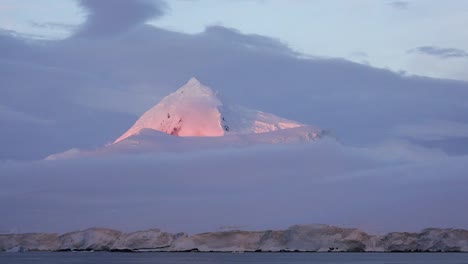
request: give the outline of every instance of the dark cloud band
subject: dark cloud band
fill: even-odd
[[[166,8],[165,3],[160,1],[134,0],[116,0],[110,1],[88,0],[79,0],[78,3],[87,10],[87,19],[85,23],[78,32],[77,36],[94,36],[113,35],[118,34],[142,24],[151,18],[155,18],[163,15]]]
[[[408,52],[411,53],[417,53],[446,59],[449,58],[467,58],[468,56],[468,52],[465,51],[460,49],[452,48],[443,48],[431,46],[422,46],[414,49],[409,50]]]

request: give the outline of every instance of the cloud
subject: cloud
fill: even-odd
[[[265,36],[246,34],[224,27],[210,27],[200,34],[184,34],[147,25],[143,22],[160,13],[142,2],[115,2],[116,10],[110,10],[110,1],[83,1],[89,12],[88,20],[75,36],[63,40],[49,41],[29,40],[4,31],[0,36],[0,105],[4,105],[0,120],[0,205],[3,211],[0,230],[43,231],[57,232],[96,226],[106,226],[125,230],[158,227],[171,231],[194,231],[213,230],[220,226],[248,226],[254,228],[280,228],[293,224],[317,222],[361,227],[373,231],[413,230],[430,226],[467,228],[468,218],[465,208],[467,179],[466,174],[467,155],[449,156],[445,149],[421,144],[420,140],[447,138],[464,133],[464,124],[468,124],[468,82],[408,76],[335,58],[315,58],[302,56],[280,41]],[[187,153],[131,155],[49,162],[41,161],[30,162],[6,161],[12,159],[37,159],[75,147],[92,149],[114,140],[132,125],[138,116],[184,83],[193,75],[219,92],[226,101],[271,113],[333,131],[340,142],[320,141],[310,145],[268,146]],[[418,126],[422,120],[441,120],[435,124]],[[45,125],[30,118],[52,121]],[[429,133],[422,130],[438,127]],[[459,148],[467,148],[468,144],[460,144]],[[441,128],[450,123],[450,129]]]
[[[352,57],[368,58],[369,56],[366,52],[360,51],[357,51],[353,52],[349,55]]]
[[[0,224],[0,230],[20,230],[24,232],[60,232],[86,228],[92,226],[103,226],[125,230],[133,230],[158,227],[170,231],[200,232],[215,229],[220,226],[246,225],[253,229],[282,228],[293,224],[322,223],[360,227],[373,232],[416,230],[431,226],[467,228],[468,215],[462,202],[466,200],[466,168],[467,157],[426,156],[431,150],[412,151],[413,147],[391,145],[374,148],[347,147],[332,141],[321,141],[305,145],[291,145],[259,146],[247,148],[172,154],[154,154],[111,156],[93,159],[29,162],[0,162],[0,205],[4,216]],[[411,156],[401,156],[405,152],[413,152]],[[387,221],[397,216],[401,221]],[[417,155],[425,159],[414,159]]]
[[[37,124],[44,125],[53,123],[53,121],[30,115],[30,114],[19,112],[9,108],[9,107],[0,104],[0,120],[7,120],[23,122]]]
[[[8,38],[12,38],[25,39],[44,39],[44,36],[37,34],[25,33],[21,33],[17,31],[8,29],[0,28],[0,39],[2,39],[2,41],[9,42]],[[1,43],[0,43],[1,46],[3,44]]]
[[[63,23],[51,22],[47,22],[43,23],[31,21],[30,24],[33,27],[39,28],[54,29],[60,29],[69,31],[76,30],[77,26],[75,25]]]
[[[214,38],[218,40],[231,39],[234,43],[232,44],[240,45],[247,48],[252,48],[261,50],[265,51],[266,50],[272,51],[276,53],[286,53],[290,55],[298,55],[296,53],[278,39],[273,38],[260,35],[256,34],[243,34],[239,31],[235,29],[231,28],[227,28],[222,26],[208,26],[202,34],[207,36],[210,38]]]
[[[410,124],[402,125],[395,127],[395,133],[401,136],[424,140],[439,140],[451,138],[468,138],[468,123],[464,123],[445,121],[428,121],[421,123]]]
[[[387,4],[394,8],[402,10],[407,9],[409,5],[409,2],[407,1],[392,1]]]
[[[444,59],[455,58],[466,58],[468,57],[468,53],[465,51],[460,49],[452,48],[443,48],[431,46],[422,46],[409,50],[408,53],[417,53],[436,57]]]
[[[78,0],[78,2],[83,8],[87,10],[87,19],[82,28],[78,31],[76,36],[106,36],[119,34],[142,24],[148,20],[163,15],[166,6],[164,2],[159,1],[139,0],[134,0],[130,1],[126,0],[100,1],[88,0]]]
[[[219,26],[213,26],[198,34],[184,34],[147,25],[142,22],[150,16],[132,15],[135,19],[121,22],[104,8],[107,1],[91,1],[89,6],[102,11],[91,11],[89,18],[81,30],[94,33],[80,33],[67,39],[54,41],[29,40],[4,31],[0,36],[0,104],[7,105],[15,111],[53,121],[50,126],[31,125],[27,128],[11,120],[5,120],[2,126],[9,129],[0,132],[0,159],[37,159],[73,148],[94,148],[114,140],[132,125],[138,116],[155,104],[164,96],[172,92],[193,76],[219,92],[225,101],[274,114],[330,130],[345,144],[354,145],[377,144],[392,137],[400,137],[391,132],[398,126],[432,119],[468,123],[468,116],[460,114],[468,111],[468,83],[401,75],[389,71],[334,58],[319,58],[302,56],[277,39],[253,34],[244,34],[236,30]],[[99,32],[107,27],[107,23],[99,24],[102,19],[110,24],[110,32]],[[124,1],[141,7],[141,2]],[[112,33],[120,34],[117,39]]]

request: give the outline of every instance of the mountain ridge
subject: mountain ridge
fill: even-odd
[[[49,155],[46,160],[64,159],[110,154],[156,152],[170,152],[191,151],[203,149],[217,149],[229,147],[245,147],[258,144],[263,145],[293,143],[304,143],[314,141],[328,134],[328,131],[277,116],[273,114],[247,108],[239,105],[225,104],[218,98],[218,93],[203,84],[195,78],[191,78],[186,84],[164,98],[148,110],[125,132],[112,143],[93,150],[85,150],[73,149],[60,153]]]
[[[298,122],[279,117],[272,114],[246,108],[241,106],[224,104],[220,99],[217,92],[215,92],[209,87],[204,85],[193,76],[187,83],[174,92],[165,97],[157,104],[144,113],[135,123],[134,125],[113,142],[117,143],[131,136],[137,135],[143,128],[148,128],[164,132],[171,135],[184,137],[191,136],[209,136],[214,137],[232,134],[264,133],[284,129],[306,126]]]

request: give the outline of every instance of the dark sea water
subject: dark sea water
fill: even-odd
[[[148,264],[151,263],[184,264],[189,263],[206,264],[230,263],[256,263],[269,264],[273,263],[312,264],[318,263],[337,264],[351,263],[356,264],[401,264],[405,263],[430,264],[468,264],[468,253],[246,253],[242,254],[224,253],[115,253],[71,252],[56,253],[36,252],[29,252],[27,253],[0,253],[0,264],[26,264],[32,263],[43,264],[66,263],[70,264],[87,263]]]

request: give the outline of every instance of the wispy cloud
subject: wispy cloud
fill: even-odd
[[[407,1],[392,1],[388,3],[388,5],[394,8],[402,10],[403,9],[407,9],[409,5],[409,2]]]
[[[468,123],[463,123],[447,121],[436,120],[434,121],[428,121],[420,123],[401,125],[395,128],[394,130],[396,134],[401,136],[406,137],[423,140],[440,140],[450,138],[468,138]]]
[[[454,48],[444,48],[432,46],[422,46],[409,50],[408,53],[418,53],[441,58],[445,59],[450,58],[467,58],[468,56],[468,52],[465,51],[460,49]]]
[[[31,21],[29,24],[34,27],[39,28],[55,29],[72,30],[76,29],[77,27],[76,25],[68,24],[65,23],[51,22],[40,23],[40,22]]]
[[[353,57],[368,58],[369,56],[366,52],[360,51],[356,51],[354,52],[353,52],[349,55]]]
[[[33,115],[12,109],[4,105],[0,104],[0,120],[9,120],[28,123],[38,124],[42,125],[47,124],[53,124],[53,121],[34,116]]]

